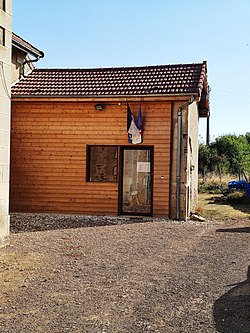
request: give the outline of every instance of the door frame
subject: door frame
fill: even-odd
[[[129,145],[131,146],[120,146],[119,161],[119,172],[118,193],[118,215],[143,216],[153,216],[153,179],[154,171],[153,173],[154,167],[154,146],[133,146]],[[122,211],[123,191],[123,175],[124,155],[124,151],[127,150],[149,150],[150,152],[150,190],[151,192],[150,213],[130,213],[124,212]]]

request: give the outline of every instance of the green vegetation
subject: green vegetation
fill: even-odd
[[[199,149],[199,194],[199,206],[197,210],[201,215],[207,218],[212,218],[219,219],[223,218],[232,219],[246,219],[250,218],[250,199],[246,197],[245,191],[235,191],[231,193],[227,192],[229,181],[238,180],[240,176],[243,180],[245,175],[249,182],[250,180],[250,132],[245,135],[226,135],[218,137],[210,145],[200,144]]]
[[[232,135],[232,134],[221,136],[215,139],[210,145],[200,144],[199,149],[199,173],[205,176],[207,172],[215,172],[220,175],[229,174],[236,175],[243,170],[249,178],[250,172],[250,132],[245,135]]]
[[[222,175],[215,172],[209,172],[204,175],[200,175],[199,180],[199,193],[212,193],[216,194],[222,193],[223,189],[226,189],[229,181],[236,180],[237,176],[226,174]]]

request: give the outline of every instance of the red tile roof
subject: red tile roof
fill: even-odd
[[[206,76],[206,62],[203,63],[138,67],[109,68],[83,69],[35,69],[32,73],[12,87],[12,96],[15,97],[110,97],[129,96],[156,95],[162,96],[167,95],[196,94],[200,95]]]
[[[12,32],[12,42],[13,46],[14,46],[36,57],[42,58],[43,56],[44,58],[44,53],[29,43],[19,36]]]

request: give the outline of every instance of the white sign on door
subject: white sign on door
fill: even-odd
[[[150,162],[137,162],[137,172],[150,172]]]

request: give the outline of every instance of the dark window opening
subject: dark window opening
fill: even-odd
[[[4,46],[5,44],[5,29],[4,28],[0,26],[0,44]]]
[[[88,160],[87,181],[94,182],[117,182],[118,174],[117,176],[118,158],[118,148],[115,146],[88,146],[88,152],[87,156]]]
[[[0,9],[3,9],[1,10],[6,11],[6,0],[0,0]]]

